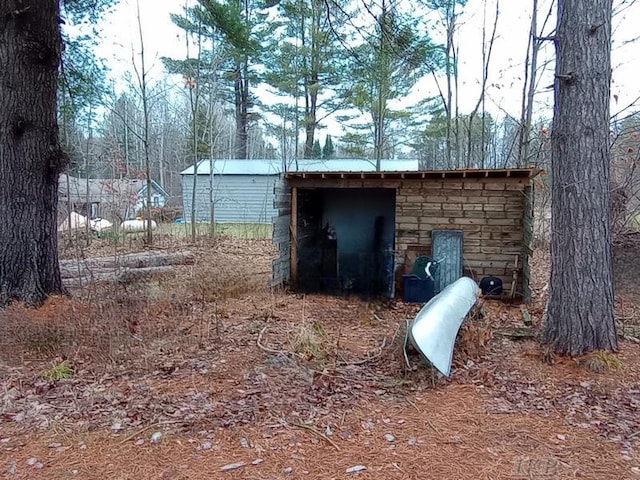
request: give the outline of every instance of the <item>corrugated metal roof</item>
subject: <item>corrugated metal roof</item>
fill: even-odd
[[[285,171],[283,161],[270,159],[254,159],[250,160],[236,159],[216,159],[211,162],[207,160],[203,160],[198,163],[198,174],[209,175],[211,163],[213,165],[214,175],[277,175]],[[286,170],[290,172],[376,172],[375,160],[361,159],[334,159],[330,160],[304,159],[297,162],[292,162],[288,165]],[[415,171],[419,170],[419,161],[415,160],[381,160],[381,170],[386,172]],[[183,175],[193,175],[195,167],[191,166],[180,173]]]

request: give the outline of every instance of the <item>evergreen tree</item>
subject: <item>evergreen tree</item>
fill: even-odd
[[[380,160],[385,156],[390,156],[394,148],[389,135],[392,123],[408,117],[404,112],[390,110],[389,101],[405,95],[423,74],[436,68],[440,63],[440,50],[433,45],[429,37],[421,32],[416,18],[411,18],[400,13],[395,0],[383,0],[375,17],[373,31],[368,34],[365,41],[352,51],[352,66],[350,71],[353,81],[349,100],[354,107],[370,116],[371,121],[369,127],[373,137],[373,155],[376,160],[376,168],[380,169]],[[361,130],[366,125],[356,125],[355,128]],[[373,13],[373,8],[368,8],[366,12]]]
[[[322,158],[325,159],[329,159],[333,158],[335,151],[333,144],[332,139],[330,135],[327,135],[325,139],[325,143],[322,150]]]
[[[553,128],[551,144],[552,180],[551,270],[547,314],[541,340],[553,350],[562,354],[579,355],[592,350],[617,350],[617,338],[614,311],[614,287],[611,250],[610,173],[610,108],[612,0],[563,0],[558,3],[558,22],[555,36],[557,47]],[[594,25],[592,20],[594,12],[598,12],[600,22]]]
[[[190,10],[198,24],[211,29],[220,35],[224,48],[226,61],[221,65],[223,71],[222,78],[231,84],[233,89],[233,100],[236,124],[235,141],[235,158],[249,158],[248,144],[250,123],[256,114],[251,109],[256,102],[251,94],[251,86],[256,77],[252,70],[261,50],[261,45],[263,38],[268,32],[269,23],[265,21],[265,14],[257,10],[262,6],[254,0],[198,0],[198,5]]]
[[[322,149],[319,140],[315,140],[313,145],[312,154],[312,158],[317,159],[321,159],[322,157]]]
[[[87,9],[80,0],[63,2],[61,6],[61,14],[64,20],[61,30],[64,47],[61,56],[60,74],[58,84],[58,118],[62,146],[69,157],[70,164],[68,170],[75,173],[84,168],[83,149],[84,135],[80,132],[86,132],[96,118],[97,107],[103,102],[106,91],[106,67],[103,61],[95,55],[94,50],[98,43],[97,39],[99,34],[95,26],[89,23],[95,12]],[[98,2],[98,7],[102,10],[106,10],[112,2]],[[91,29],[91,35],[80,33]]]
[[[330,14],[342,17],[343,1],[335,1],[331,3],[335,11],[332,13],[327,10],[328,4],[322,0],[283,0],[279,5],[279,12],[283,20],[278,24],[270,47],[266,49],[264,62],[266,67],[265,80],[281,95],[289,97],[293,114],[286,112],[288,116],[294,116],[293,127],[297,147],[298,130],[303,129],[305,133],[303,157],[308,158],[313,157],[313,148],[316,138],[316,131],[322,120],[344,105],[344,92],[347,86],[342,77],[347,70],[340,49],[342,40],[336,26],[346,23],[330,18]]]

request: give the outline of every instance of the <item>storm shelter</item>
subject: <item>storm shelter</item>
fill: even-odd
[[[395,225],[395,189],[389,188],[295,188],[297,199],[291,199],[296,208],[293,225],[297,246],[297,285],[300,290],[312,292],[327,291],[337,291],[376,295],[389,295],[393,284]]]

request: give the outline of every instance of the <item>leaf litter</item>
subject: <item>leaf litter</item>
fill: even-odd
[[[194,266],[181,266],[179,275],[161,286],[168,296],[145,301],[145,306],[180,304],[180,308],[161,311],[135,327],[142,341],[116,347],[122,355],[109,359],[62,352],[74,369],[72,377],[53,382],[37,375],[53,360],[41,354],[2,355],[0,395],[0,471],[12,478],[65,478],[73,470],[83,478],[215,478],[216,471],[228,478],[244,478],[250,474],[273,479],[308,471],[304,478],[338,478],[345,474],[366,478],[422,478],[427,463],[433,478],[480,478],[514,478],[520,471],[529,475],[542,464],[565,478],[625,478],[639,468],[640,347],[630,342],[621,342],[622,369],[596,375],[569,358],[550,366],[542,363],[533,340],[517,342],[495,335],[481,348],[457,348],[451,380],[433,374],[414,353],[412,370],[405,367],[400,349],[405,319],[413,317],[420,306],[398,302],[371,301],[345,296],[301,295],[255,287],[266,282],[273,250],[268,242],[226,239],[196,248],[200,259]],[[47,324],[70,320],[70,311],[85,315],[93,308],[81,295],[74,299],[54,298],[41,310],[32,311],[13,306],[8,314]],[[543,311],[548,257],[538,251],[533,261],[535,301],[528,307],[535,326],[539,326]],[[523,323],[520,308],[487,301],[485,318],[492,330]],[[312,356],[291,355],[293,342],[305,322],[322,333]],[[263,342],[278,355],[257,347],[258,334],[268,326]],[[616,304],[627,316],[635,312],[621,297]],[[35,471],[27,462],[34,457],[43,466]],[[214,284],[205,290],[205,278]]]

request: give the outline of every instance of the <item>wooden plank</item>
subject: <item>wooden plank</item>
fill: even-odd
[[[277,245],[278,255],[272,262],[272,273],[271,286],[274,287],[282,286],[288,282],[290,274],[289,269],[289,250],[291,241],[289,232],[290,218],[290,200],[291,196],[290,189],[285,178],[281,177],[276,181],[274,188],[275,193],[274,204],[278,206],[278,214],[273,219],[273,225],[272,242]]]
[[[290,236],[289,232],[290,224],[290,215],[283,215],[275,218],[273,229],[273,243],[279,243],[282,241],[289,241]]]
[[[298,191],[297,187],[292,187],[291,206],[290,228],[292,241],[290,248],[290,269],[291,281],[294,286],[297,285],[298,273],[298,241],[297,237],[298,215]]]

